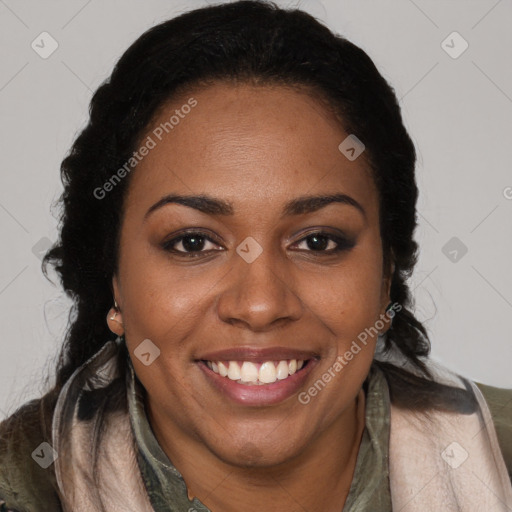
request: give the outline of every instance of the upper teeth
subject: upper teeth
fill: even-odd
[[[207,361],[206,365],[216,373],[231,380],[244,384],[258,384],[262,385],[285,379],[290,375],[293,375],[297,370],[302,368],[304,364],[303,360],[291,359],[293,360],[267,361],[263,363],[254,363],[250,361]]]

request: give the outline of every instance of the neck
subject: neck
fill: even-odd
[[[339,512],[343,507],[351,485],[364,426],[365,408],[365,393],[362,389],[349,407],[313,442],[298,456],[276,467],[252,468],[241,468],[227,464],[216,457],[202,444],[183,438],[176,432],[164,432],[156,426],[165,422],[153,421],[153,429],[158,441],[186,482],[190,499],[196,497],[212,511],[235,512],[242,510],[249,512],[264,510],[296,509],[323,512]]]

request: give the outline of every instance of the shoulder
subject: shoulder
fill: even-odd
[[[484,396],[490,410],[492,416],[501,450],[510,476],[512,481],[512,389],[507,389],[490,386],[475,382]]]
[[[45,443],[51,444],[51,426],[53,410],[56,400],[55,394],[49,393],[40,398],[32,400],[22,405],[10,416],[0,423],[0,511],[29,512],[62,512],[58,495],[53,463],[45,468],[45,464],[36,463],[38,453],[44,454],[44,450],[49,451],[49,446],[40,444]]]

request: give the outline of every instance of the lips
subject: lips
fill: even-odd
[[[311,351],[296,350],[282,347],[264,348],[249,348],[240,347],[204,354],[196,361],[211,385],[224,396],[240,404],[254,406],[272,405],[280,402],[296,393],[302,386],[307,376],[318,360],[318,355]]]

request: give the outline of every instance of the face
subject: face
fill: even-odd
[[[212,455],[231,464],[277,465],[293,458],[341,421],[360,390],[372,360],[376,337],[370,335],[350,360],[345,355],[362,332],[376,324],[389,301],[389,282],[383,272],[383,255],[379,230],[378,195],[363,155],[351,161],[337,148],[348,135],[321,104],[306,94],[283,87],[260,87],[219,83],[193,92],[164,107],[144,136],[152,147],[130,176],[121,231],[119,267],[112,284],[120,310],[127,344],[136,373],[148,393],[149,417],[155,431],[166,429],[179,439],[202,446]],[[174,113],[172,128],[161,129]]]

